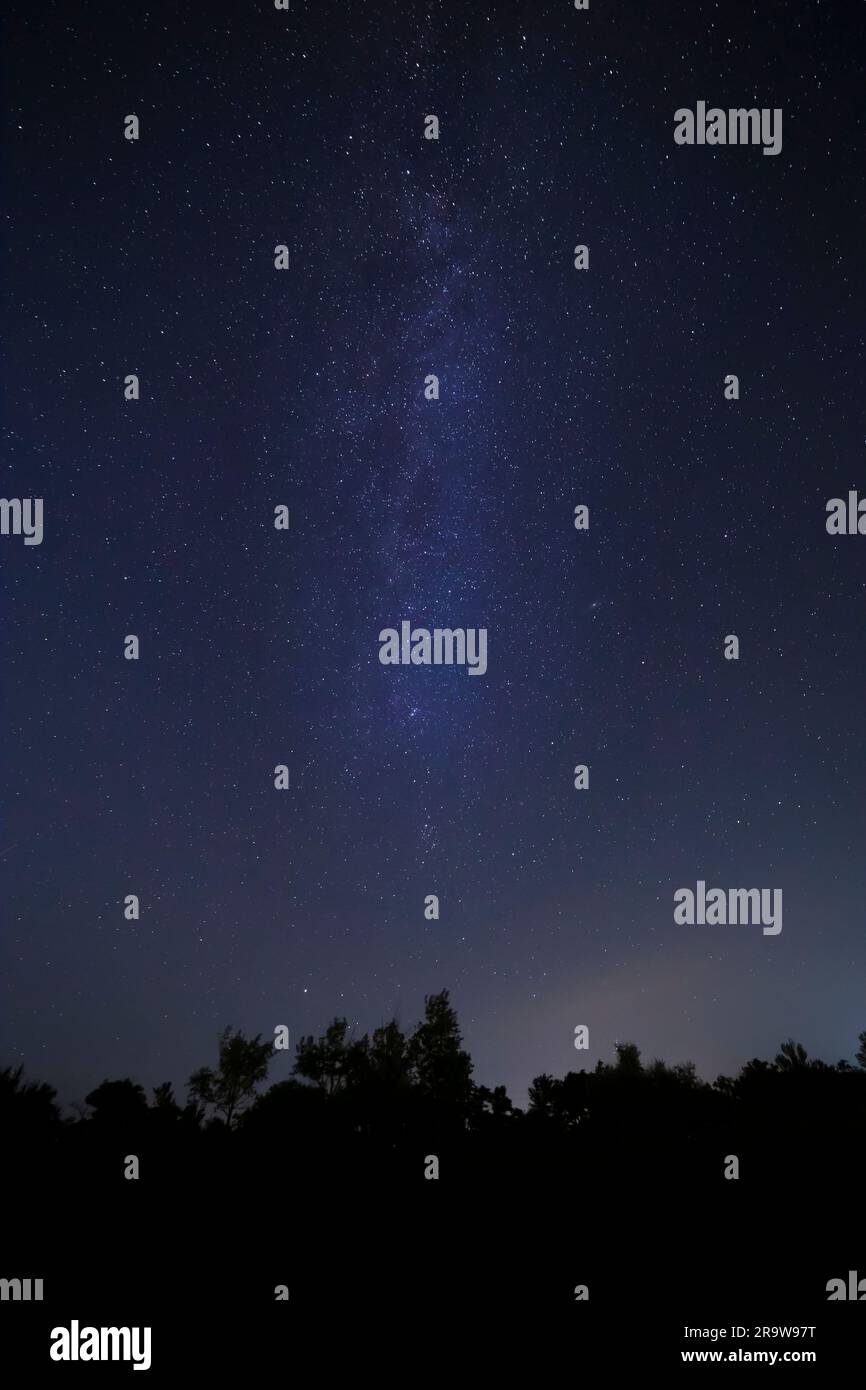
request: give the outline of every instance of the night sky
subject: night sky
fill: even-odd
[[[317,1033],[338,1013],[366,1032],[394,1015],[411,1028],[428,993],[449,988],[480,1083],[505,1084],[519,1105],[534,1075],[593,1065],[621,1039],[713,1078],[794,1036],[827,1062],[852,1057],[865,1022],[866,537],[827,535],[826,501],[865,487],[863,7],[854,3],[593,0],[587,13],[565,0],[396,0],[166,4],[13,2],[3,41],[4,497],[44,499],[44,543],[2,535],[2,756],[0,1056],[77,1102],[106,1075],[177,1086],[215,1057],[218,1031]],[[697,104],[783,109],[783,148],[676,146],[674,111]],[[675,925],[673,892],[701,879],[709,886],[783,888],[784,927]],[[488,670],[381,665],[379,631],[412,625],[488,629]],[[141,400],[123,400],[126,374],[140,375]],[[126,894],[141,895],[141,920],[124,920]],[[590,1026],[590,1051],[574,1052],[575,1025]],[[723,659],[725,635],[739,635],[740,661]],[[140,637],[140,661],[124,660],[125,635]],[[726,374],[739,375],[741,399],[724,400]],[[425,895],[440,895],[440,920],[425,920]],[[290,767],[289,791],[274,790],[275,765]],[[590,789],[574,790],[575,765],[589,765]],[[589,270],[574,269],[576,244],[589,245]],[[289,531],[273,528],[276,505],[289,506]],[[292,1054],[281,1053],[270,1078],[290,1075]],[[424,139],[426,115],[440,118],[440,140]],[[140,119],[139,141],[123,138],[128,113]],[[428,374],[440,377],[440,400],[424,399]],[[576,505],[589,506],[589,530],[574,529]]]

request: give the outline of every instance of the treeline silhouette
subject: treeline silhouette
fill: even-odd
[[[734,1156],[748,1185],[796,1185],[807,1170],[811,1181],[859,1182],[866,1153],[866,1032],[860,1034],[856,1063],[812,1060],[799,1042],[786,1041],[772,1061],[752,1059],[734,1076],[703,1082],[692,1063],[645,1062],[634,1043],[617,1043],[614,1060],[555,1077],[545,1074],[533,1080],[526,1109],[515,1107],[503,1086],[478,1085],[447,990],[426,998],[423,1020],[408,1034],[393,1020],[368,1035],[353,1039],[346,1018],[335,1018],[320,1037],[305,1036],[296,1044],[292,1078],[264,1087],[275,1052],[273,1040],[226,1028],[219,1038],[215,1063],[192,1073],[182,1104],[169,1081],[147,1091],[131,1078],[101,1081],[72,1115],[63,1115],[51,1085],[26,1079],[21,1067],[0,1070],[0,1117],[5,1168],[13,1167],[19,1182],[53,1180],[122,1185],[130,1156],[138,1159],[139,1181],[193,1187],[272,1169],[274,1163],[309,1189],[318,1182],[423,1184],[430,1156],[438,1159],[440,1182],[569,1185],[578,1173],[601,1189],[672,1182],[697,1188],[724,1183],[726,1164]]]

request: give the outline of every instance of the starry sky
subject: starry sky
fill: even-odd
[[[44,543],[0,537],[3,792],[0,1056],[78,1101],[106,1075],[177,1084],[214,1057],[219,1030],[318,1032],[338,1013],[366,1032],[395,1015],[408,1028],[422,1015],[424,994],[449,988],[480,1080],[524,1101],[531,1077],[609,1059],[618,1038],[714,1077],[794,1036],[829,1062],[852,1056],[866,1020],[864,658],[866,539],[826,534],[826,500],[865,487],[862,10],[842,0],[594,0],[586,13],[561,0],[474,5],[450,0],[293,0],[288,15],[264,0],[184,6],[12,2],[3,42],[4,496],[44,498]],[[783,108],[783,151],[675,146],[674,110],[697,103]],[[783,888],[784,928],[676,926],[672,894],[702,878],[711,886]],[[381,666],[378,633],[407,619],[419,627],[486,627],[489,669]],[[141,921],[124,920],[125,894],[141,895]],[[575,1025],[590,1026],[590,1052],[573,1051]],[[741,400],[723,399],[725,374],[739,374]],[[726,634],[740,636],[740,661],[722,659]],[[123,379],[140,375],[141,400],[124,401]],[[589,270],[574,270],[575,244],[590,246]],[[139,116],[140,140],[122,138],[126,114]],[[440,920],[425,920],[425,895],[440,895]],[[576,764],[589,765],[590,790],[574,790]],[[141,641],[139,662],[122,658],[128,633]],[[290,767],[290,790],[273,789],[278,763]],[[439,116],[440,140],[424,139],[425,115]],[[276,505],[289,506],[289,531],[273,529]],[[289,246],[290,269],[274,269],[275,245]],[[424,399],[427,374],[440,377],[440,400]],[[589,530],[573,528],[576,505],[590,507]],[[279,1055],[270,1077],[289,1075],[292,1055]]]

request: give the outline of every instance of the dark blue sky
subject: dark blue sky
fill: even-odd
[[[228,1022],[252,1032],[318,1032],[337,1013],[366,1031],[395,1014],[412,1025],[427,993],[449,987],[481,1082],[504,1083],[520,1104],[533,1075],[593,1064],[621,1038],[714,1077],[794,1036],[827,1061],[853,1056],[865,1019],[864,538],[827,536],[825,502],[865,485],[862,14],[850,3],[593,3],[585,14],[564,3],[343,3],[125,7],[96,0],[84,15],[61,4],[13,5],[4,42],[5,496],[44,498],[44,543],[1,537],[3,783],[0,1055],[79,1101],[105,1075],[182,1085]],[[674,110],[698,103],[783,108],[783,151],[675,146]],[[378,633],[406,619],[421,627],[487,627],[488,671],[380,665]],[[785,928],[675,926],[672,894],[702,878],[715,887],[782,887]],[[140,374],[142,400],[123,401],[126,373]],[[140,894],[141,921],[124,921],[122,899]],[[577,1023],[590,1025],[590,1053],[572,1049]],[[740,662],[722,659],[725,634],[740,636]],[[590,765],[590,791],[573,790],[575,764]],[[123,660],[125,634],[140,636],[141,660]],[[289,764],[290,791],[273,790],[275,764]],[[290,531],[273,530],[275,504],[289,505]],[[590,245],[590,270],[573,269],[575,244]],[[139,115],[141,140],[122,138],[127,113]],[[741,400],[722,399],[729,372],[740,376]],[[427,113],[440,117],[439,142],[422,138]],[[440,376],[441,400],[424,400],[427,374]],[[576,504],[590,506],[589,531],[572,526]],[[423,917],[428,893],[441,897],[440,921]],[[290,247],[290,270],[273,269],[279,243]]]

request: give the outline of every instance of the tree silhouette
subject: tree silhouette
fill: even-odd
[[[517,1112],[510,1099],[504,1086],[498,1086],[492,1089],[485,1086],[477,1086],[473,1087],[473,1112],[478,1117],[488,1117],[493,1120],[498,1121],[512,1118]]]
[[[404,1092],[411,1083],[411,1062],[409,1057],[407,1041],[395,1019],[374,1031],[366,1056],[369,1073],[381,1089],[392,1092]]]
[[[162,1114],[175,1118],[180,1117],[183,1112],[176,1100],[171,1082],[165,1082],[153,1088],[153,1097],[152,1108]]]
[[[772,1061],[752,1058],[734,1076],[703,1082],[690,1062],[671,1065],[658,1058],[644,1063],[635,1043],[617,1043],[614,1058],[562,1076],[538,1075],[530,1085],[527,1111],[514,1107],[504,1088],[473,1083],[472,1066],[447,990],[425,998],[424,1017],[407,1037],[395,1019],[354,1040],[346,1018],[334,1018],[321,1036],[300,1038],[292,1077],[264,1090],[272,1044],[227,1027],[220,1036],[218,1066],[198,1069],[189,1080],[189,1102],[181,1109],[169,1081],[153,1087],[151,1097],[131,1078],[105,1080],[87,1095],[87,1111],[62,1124],[51,1086],[23,1081],[21,1067],[0,1069],[0,1121],[5,1137],[0,1156],[20,1176],[63,1168],[85,1182],[116,1160],[121,1135],[127,1152],[147,1152],[149,1174],[210,1175],[219,1186],[242,1175],[251,1182],[278,1149],[288,1178],[303,1192],[325,1183],[396,1181],[417,1170],[418,1154],[448,1152],[449,1171],[481,1181],[495,1168],[512,1182],[569,1183],[578,1172],[600,1192],[620,1191],[638,1175],[647,1183],[683,1182],[718,1170],[719,1155],[742,1152],[756,1181],[774,1182],[789,1152],[827,1183],[851,1181],[866,1159],[866,1034],[861,1035],[856,1066],[810,1059],[801,1043],[788,1038]]]
[[[775,1059],[775,1065],[781,1071],[790,1071],[804,1068],[809,1065],[807,1053],[802,1044],[796,1042],[792,1039],[788,1039],[781,1047]]]
[[[10,1067],[0,1069],[0,1116],[6,1124],[35,1129],[59,1123],[59,1109],[55,1102],[56,1090],[45,1083],[23,1081],[23,1066],[14,1069]]]
[[[164,1135],[172,1131],[183,1121],[187,1127],[194,1127],[199,1116],[195,1106],[188,1106],[186,1112],[176,1101],[171,1082],[165,1082],[153,1088],[153,1097],[150,1108],[151,1123]]]
[[[293,1073],[312,1082],[330,1097],[344,1088],[359,1075],[367,1048],[367,1039],[354,1042],[347,1041],[348,1020],[337,1017],[330,1023],[321,1037],[315,1038],[311,1035],[302,1037],[297,1044]]]
[[[407,1053],[414,1081],[422,1097],[439,1109],[450,1108],[456,1119],[461,1118],[470,1100],[472,1092],[472,1063],[469,1054],[461,1048],[462,1038],[456,1013],[450,1004],[447,989],[425,998],[425,1016],[410,1038]]]
[[[594,1077],[582,1071],[567,1073],[561,1080],[545,1074],[536,1078],[529,1087],[530,1113],[536,1120],[541,1119],[553,1124],[557,1130],[566,1131],[572,1130],[587,1117],[590,1092]],[[612,1072],[612,1068],[607,1068],[606,1072]]]
[[[635,1076],[640,1075],[642,1070],[640,1058],[641,1054],[638,1048],[635,1044],[628,1042],[621,1043],[617,1042],[615,1046],[616,1058],[616,1071],[622,1075]]]
[[[145,1118],[147,1109],[146,1094],[142,1086],[128,1078],[117,1080],[105,1080],[85,1097],[85,1103],[94,1112],[92,1118],[96,1123],[106,1125],[127,1125],[131,1122],[140,1122]]]
[[[260,1034],[248,1040],[240,1030],[234,1031],[228,1025],[219,1037],[219,1062],[215,1071],[207,1067],[201,1068],[190,1077],[188,1087],[191,1101],[212,1109],[221,1116],[227,1128],[231,1129],[236,1119],[254,1097],[256,1086],[265,1080],[273,1050],[271,1042],[262,1042]]]

